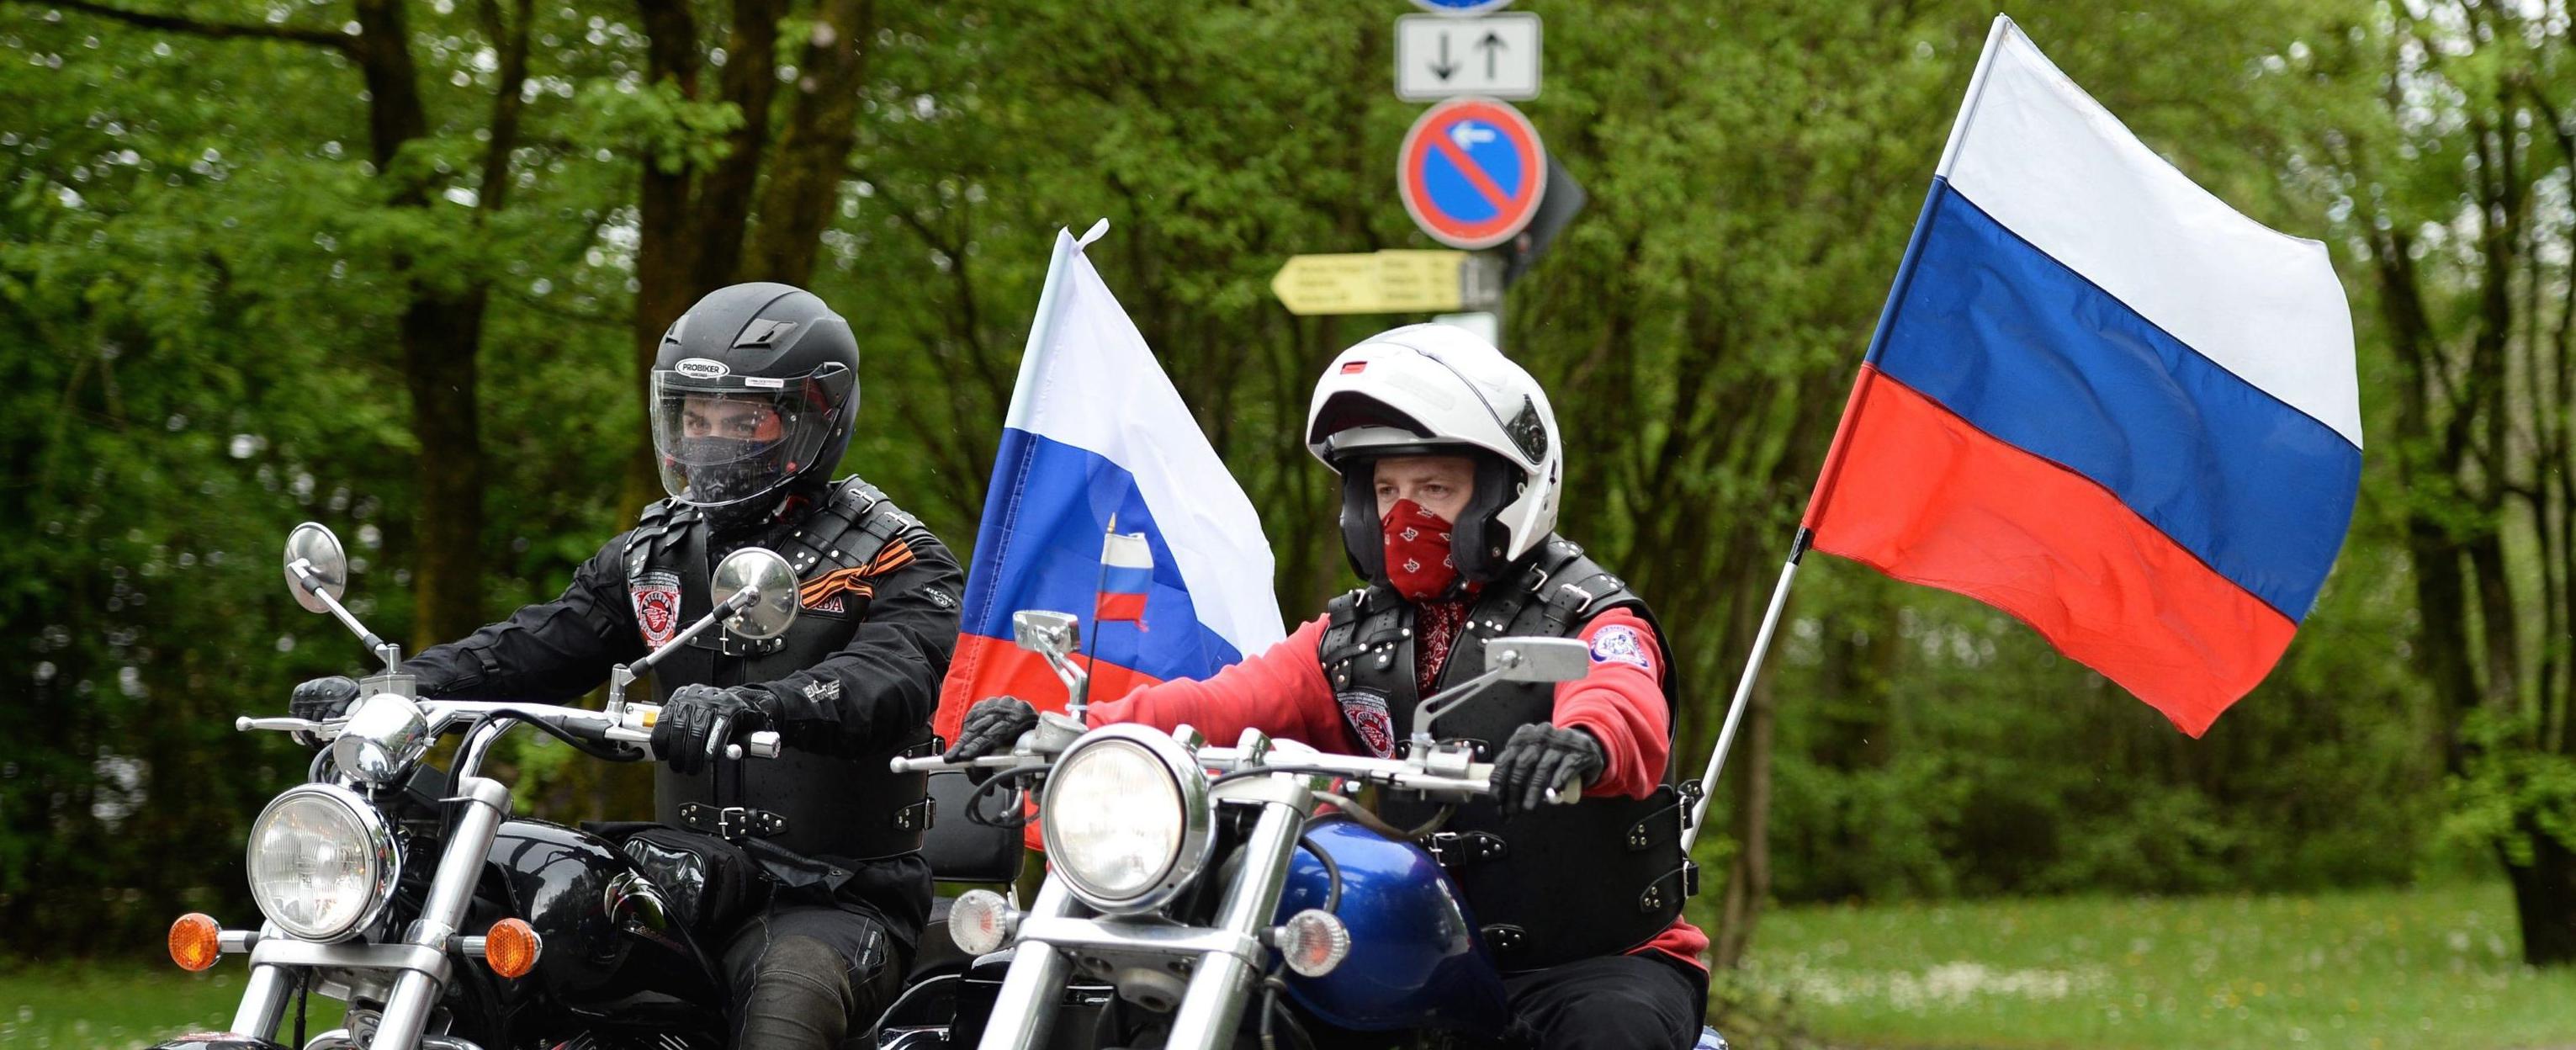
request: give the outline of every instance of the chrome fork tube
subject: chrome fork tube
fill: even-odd
[[[460,761],[458,785],[462,812],[458,815],[438,863],[421,916],[407,929],[402,942],[430,948],[440,953],[435,973],[406,970],[398,977],[383,1011],[369,1050],[406,1050],[417,1045],[447,982],[454,963],[444,950],[465,915],[499,825],[510,811],[510,792],[497,781],[470,775],[472,767]],[[460,753],[478,761],[489,741],[483,735],[497,736],[507,723],[489,724],[468,738]]]
[[[988,1019],[978,1050],[1039,1050],[1047,1044],[1071,965],[1065,953],[1050,945],[1022,939],[1018,945]],[[1050,877],[1044,881],[1027,915],[1031,917],[1061,918],[1073,914],[1076,903],[1061,879]]]
[[[270,1039],[282,1018],[287,998],[290,992],[288,975],[283,967],[272,965],[256,965],[251,967],[240,1004],[228,1030],[262,1039]],[[277,936],[279,932],[275,924],[263,924],[262,936]]]
[[[1263,799],[1263,810],[1239,854],[1241,861],[1236,878],[1221,900],[1216,927],[1259,940],[1275,914],[1306,814],[1313,806],[1308,791],[1295,791],[1298,799]],[[1212,952],[1200,957],[1172,1024],[1166,1047],[1211,1050],[1229,1045],[1260,972],[1253,964],[1230,954]]]

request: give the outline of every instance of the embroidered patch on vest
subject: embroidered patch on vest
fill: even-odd
[[[1625,663],[1649,672],[1654,673],[1654,658],[1645,643],[1641,633],[1632,627],[1616,624],[1601,628],[1591,641],[1591,655],[1595,663]]]
[[[1353,690],[1335,696],[1347,724],[1370,755],[1380,758],[1393,757],[1394,731],[1387,697],[1373,691]]]
[[[670,642],[677,633],[681,592],[677,573],[665,570],[653,570],[634,577],[630,586],[631,598],[641,634],[648,648],[657,648]]]

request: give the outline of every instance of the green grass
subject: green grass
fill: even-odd
[[[1782,1026],[1833,1047],[2287,1050],[2312,1047],[2393,1050],[2576,1048],[2576,970],[2538,971],[2520,965],[2511,898],[2500,884],[2361,892],[2296,897],[2093,898],[1782,909],[1763,915],[1745,979]]]
[[[2500,885],[2467,885],[2415,891],[2370,891],[2294,897],[2096,898],[1780,909],[1765,914],[1740,992],[1766,1029],[1745,1043],[1858,1048],[2038,1050],[2308,1050],[2576,1050],[2576,969],[2546,972],[2521,967],[2509,897]],[[240,995],[241,962],[229,957],[208,974],[186,975],[167,965],[103,963],[54,972],[26,964],[0,975],[0,1049],[139,1047],[188,1028],[222,1028]],[[323,1028],[324,1002],[316,1001],[314,1027]]]
[[[22,961],[10,961],[10,969],[0,970],[0,1050],[89,1050],[95,1048],[134,1050],[189,1031],[219,1031],[227,1028],[239,1002],[247,968],[239,956],[228,956],[207,973],[189,974],[168,963],[81,963],[57,970]],[[316,995],[308,1009],[308,1034],[317,1034],[340,1023],[342,1003]],[[293,1036],[293,1005],[290,999],[281,1037]]]

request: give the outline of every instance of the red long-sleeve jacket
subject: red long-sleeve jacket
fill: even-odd
[[[1168,730],[1186,722],[1214,741],[1232,740],[1250,727],[1332,753],[1367,754],[1368,750],[1355,739],[1325,678],[1317,651],[1327,620],[1322,617],[1306,623],[1281,642],[1204,680],[1178,680],[1140,688],[1118,700],[1092,704],[1086,718],[1092,726],[1132,721]],[[1554,725],[1585,730],[1601,743],[1606,769],[1586,791],[1587,796],[1645,797],[1661,782],[1669,755],[1669,707],[1652,660],[1662,651],[1649,624],[1625,610],[1613,609],[1590,619],[1580,633],[1588,644],[1605,628],[1619,627],[1635,632],[1639,646],[1595,647],[1596,659],[1586,677],[1556,685]],[[1708,937],[1685,919],[1680,919],[1635,952],[1660,952],[1703,969]]]

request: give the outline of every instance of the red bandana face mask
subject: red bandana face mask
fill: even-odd
[[[1451,552],[1452,524],[1410,500],[1399,500],[1382,518],[1385,569],[1392,586],[1408,601],[1420,603],[1444,596],[1458,576]]]

